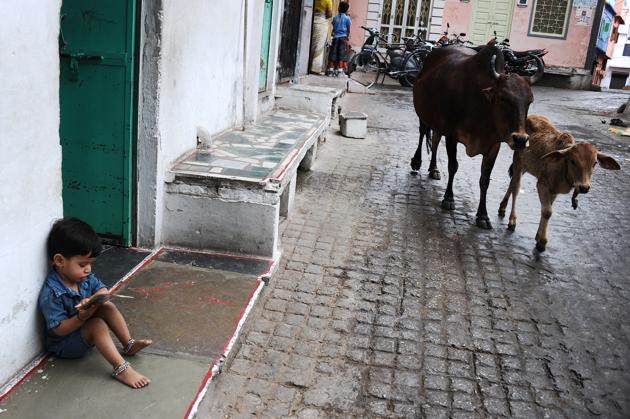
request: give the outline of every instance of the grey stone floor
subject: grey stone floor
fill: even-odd
[[[624,93],[571,92],[538,87],[532,113],[544,114],[565,127],[578,127],[577,137],[588,137],[622,164],[620,173],[596,169],[591,194],[581,197],[579,210],[571,209],[569,195],[557,199],[550,225],[548,252],[534,252],[534,237],[540,211],[533,178],[524,177],[517,230],[512,234],[495,214],[507,184],[511,153],[505,146],[496,163],[488,197],[488,207],[495,229],[484,232],[473,225],[478,199],[479,157],[471,159],[459,148],[460,169],[455,180],[455,211],[445,212],[439,206],[446,184],[446,155],[442,144],[438,163],[444,179],[435,181],[428,179],[426,155],[420,175],[410,175],[409,162],[417,143],[417,124],[408,90],[385,90],[376,95],[347,95],[344,109],[369,113],[369,137],[364,140],[347,139],[331,134],[311,172],[301,174],[294,214],[284,225],[282,262],[246,327],[239,351],[228,370],[217,379],[201,407],[199,417],[297,417],[304,418],[427,417],[592,417],[621,418],[630,416],[630,281],[628,257],[630,250],[630,181],[630,140],[609,135],[601,121],[629,97]]]

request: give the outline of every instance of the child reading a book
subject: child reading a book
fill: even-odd
[[[48,238],[47,249],[52,265],[39,296],[39,306],[45,319],[46,327],[45,345],[47,350],[60,358],[79,358],[95,347],[113,367],[112,377],[133,388],[140,388],[149,384],[150,380],[133,369],[121,355],[131,356],[152,343],[152,340],[135,340],[131,338],[126,322],[114,304],[108,301],[110,295],[106,287],[91,271],[91,266],[101,251],[100,239],[90,225],[75,218],[68,218],[55,221]],[[110,334],[111,329],[123,347],[119,354]]]

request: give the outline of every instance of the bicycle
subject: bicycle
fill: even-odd
[[[359,53],[355,54],[349,62],[348,71],[349,76],[358,71],[369,75],[370,83],[366,84],[359,80],[352,78],[368,88],[378,83],[382,73],[382,84],[386,75],[398,81],[402,86],[411,87],[421,68],[423,59],[430,51],[429,44],[418,35],[414,37],[402,37],[403,43],[391,44],[375,29],[362,26],[369,34]],[[386,49],[386,56],[382,53],[379,47]]]

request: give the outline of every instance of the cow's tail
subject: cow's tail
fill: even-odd
[[[508,173],[510,178],[514,177],[513,176],[513,163],[509,166]]]

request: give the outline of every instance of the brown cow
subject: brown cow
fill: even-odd
[[[437,175],[436,162],[436,149],[441,136],[445,135],[448,158],[449,180],[441,207],[451,211],[454,207],[452,184],[458,165],[456,151],[458,142],[463,143],[469,156],[483,154],[480,182],[481,193],[476,222],[477,226],[488,229],[492,227],[486,211],[486,196],[491,174],[501,143],[506,141],[511,148],[524,148],[528,140],[525,126],[529,105],[534,100],[530,85],[542,76],[542,68],[532,78],[503,73],[503,55],[497,47],[487,46],[478,53],[472,49],[460,47],[445,47],[433,50],[426,58],[423,69],[414,85],[413,92],[414,106],[422,127],[430,127],[433,131],[431,164],[429,168],[433,178]]]
[[[589,192],[594,167],[598,161],[602,168],[612,170],[619,170],[620,166],[612,157],[599,153],[595,147],[588,143],[575,143],[573,136],[568,133],[557,130],[548,119],[542,116],[533,115],[528,117],[526,129],[529,136],[530,145],[527,149],[514,152],[513,161],[510,171],[512,178],[508,189],[499,207],[499,216],[503,217],[511,194],[512,196],[512,207],[508,224],[509,230],[514,230],[516,226],[516,199],[519,191],[522,174],[528,172],[537,178],[537,188],[541,206],[541,217],[536,237],[536,248],[541,252],[545,250],[547,242],[547,226],[552,213],[552,206],[558,194],[565,194],[574,189],[572,201],[573,209],[577,208],[577,194]]]

